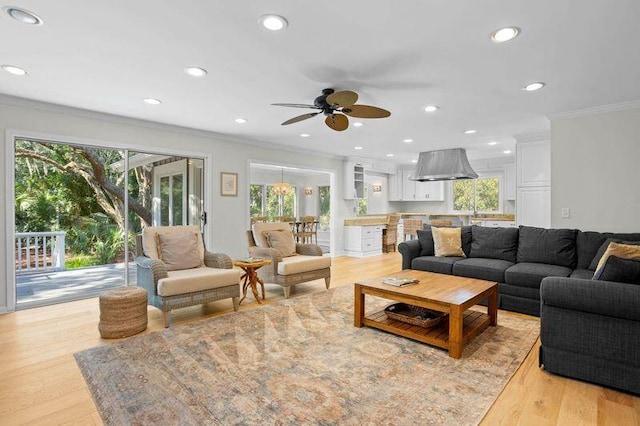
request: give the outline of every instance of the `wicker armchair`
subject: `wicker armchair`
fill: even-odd
[[[146,289],[148,296],[148,304],[159,308],[163,313],[164,326],[169,327],[171,319],[171,310],[210,302],[228,298],[232,298],[234,311],[238,311],[240,292],[240,284],[241,271],[233,268],[232,260],[228,255],[220,253],[210,253],[205,250],[199,228],[195,226],[177,226],[173,227],[148,227],[143,230],[143,234],[136,236],[136,251],[137,285]],[[198,240],[198,249],[201,256],[202,266],[179,270],[173,269],[159,259],[156,241],[156,235],[179,234],[179,233],[198,234],[193,238]]]
[[[248,252],[251,257],[259,257],[272,260],[271,264],[259,269],[258,274],[264,282],[277,284],[283,286],[285,298],[289,298],[291,287],[297,284],[323,278],[327,289],[330,285],[331,269],[331,258],[323,256],[321,248],[314,244],[295,244],[296,256],[283,257],[282,253],[277,249],[269,247],[262,232],[266,230],[282,230],[289,229],[287,223],[255,223],[252,230],[247,231],[248,245]]]

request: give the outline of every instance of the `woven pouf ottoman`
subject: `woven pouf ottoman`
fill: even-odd
[[[99,297],[100,315],[100,321],[98,326],[101,337],[108,339],[128,337],[141,332],[147,328],[147,292],[144,288],[129,286],[125,286],[120,288],[102,293]]]

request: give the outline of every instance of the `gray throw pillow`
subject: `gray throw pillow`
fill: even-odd
[[[629,259],[623,259],[616,256],[609,256],[603,266],[597,271],[592,280],[605,281],[610,281],[634,284],[640,284],[640,261]]]
[[[529,263],[541,263],[575,268],[576,262],[576,240],[577,230],[573,229],[550,229],[524,226],[520,226],[519,231],[517,258],[518,263],[526,262]]]
[[[434,256],[435,253],[434,248],[434,242],[432,233],[430,228],[427,230],[417,230],[417,234],[421,249],[420,256]]]
[[[608,238],[599,248],[590,264],[588,268],[590,270],[595,271],[600,260],[611,242],[622,244],[631,245],[640,245],[640,241],[624,241],[620,239],[614,238]]]
[[[472,237],[471,244],[470,257],[475,258],[486,258],[503,260],[515,263],[517,258],[518,238],[518,229],[514,228],[497,228],[478,226],[473,225],[471,229]]]

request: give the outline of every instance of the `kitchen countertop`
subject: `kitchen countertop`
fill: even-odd
[[[478,214],[474,215],[471,213],[440,213],[418,212],[401,212],[397,213],[403,217],[423,216],[442,217],[446,217],[450,216],[459,217],[468,217],[473,220],[513,221],[515,221],[515,215],[511,214]],[[387,221],[387,215],[364,215],[355,218],[345,219],[344,222],[344,226],[367,226],[386,225]]]

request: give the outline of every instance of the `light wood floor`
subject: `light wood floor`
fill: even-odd
[[[80,301],[0,315],[0,425],[39,424],[102,424],[88,389],[72,355],[75,352],[111,342],[100,338],[97,328],[99,317],[98,300],[94,298]],[[635,425],[640,424],[640,398],[600,387],[551,375],[537,367],[537,343],[483,420],[484,425],[506,424],[511,425]],[[332,286],[349,285],[359,278],[389,274],[400,269],[400,256],[397,252],[365,259],[333,258]],[[174,324],[178,325],[232,312],[231,300],[212,303],[206,306],[181,309],[174,312]],[[324,282],[320,280],[299,285],[292,292],[292,297],[324,290]],[[162,316],[157,309],[149,307],[149,326],[145,333],[162,329]],[[267,302],[271,303],[283,299],[281,287],[267,285]],[[260,308],[250,294],[241,306],[241,310]],[[501,311],[499,315],[511,314]]]

